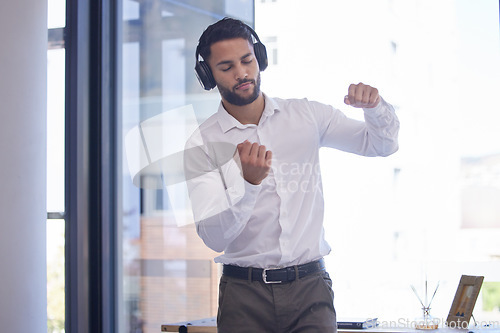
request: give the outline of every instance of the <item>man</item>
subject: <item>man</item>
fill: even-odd
[[[319,148],[325,146],[366,156],[387,156],[398,150],[397,137],[399,123],[392,107],[381,98],[377,89],[361,83],[349,87],[344,103],[364,110],[365,122],[350,119],[333,107],[303,99],[286,100],[270,97],[260,91],[260,72],[268,65],[265,48],[253,30],[238,20],[226,18],[207,28],[200,38],[196,54],[197,62],[195,70],[203,87],[208,90],[217,86],[221,96],[219,110],[199,127],[199,131],[188,141],[185,158],[185,168],[197,231],[207,246],[223,254],[217,257],[216,262],[224,263],[219,292],[218,332],[336,332],[336,319],[333,301],[332,283],[321,259],[331,251],[324,238],[323,221],[324,205],[319,166]]]

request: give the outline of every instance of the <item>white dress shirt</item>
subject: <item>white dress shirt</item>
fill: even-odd
[[[204,122],[186,144],[185,168],[189,193],[198,234],[209,248],[224,253],[216,258],[216,262],[247,267],[269,268],[282,267],[311,262],[328,254],[331,249],[324,237],[323,221],[324,213],[324,202],[319,161],[319,147],[329,147],[365,156],[387,156],[398,150],[397,138],[399,122],[392,106],[382,100],[376,108],[364,109],[365,122],[348,118],[340,111],[330,106],[304,99],[279,99],[265,96],[265,108],[258,125],[252,124],[243,125],[228,113],[220,103],[218,112]],[[246,140],[264,145],[272,152],[272,166],[268,176],[258,185],[252,185],[243,179],[236,151],[236,145]]]

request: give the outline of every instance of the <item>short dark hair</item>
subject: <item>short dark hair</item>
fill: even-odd
[[[205,61],[207,61],[211,53],[210,46],[217,42],[229,39],[240,38],[247,39],[252,45],[253,43],[252,32],[246,24],[239,20],[227,17],[226,17],[207,27],[206,29],[200,37],[197,49],[198,53],[202,56]]]

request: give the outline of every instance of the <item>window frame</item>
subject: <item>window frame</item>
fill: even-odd
[[[118,178],[116,165],[119,143],[116,135],[117,97],[117,43],[119,36],[117,21],[120,1],[101,0],[88,2],[68,0],[66,8],[66,27],[64,31],[66,51],[66,77],[65,170],[66,272],[66,321],[65,328],[67,332],[117,332],[118,315],[117,306],[118,287],[116,283],[117,269],[116,240]]]

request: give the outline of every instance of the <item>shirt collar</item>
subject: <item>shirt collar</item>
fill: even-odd
[[[221,101],[218,109],[217,116],[217,120],[223,132],[225,133],[231,129],[236,127],[237,128],[244,129],[250,127],[254,127],[257,125],[251,124],[242,124],[235,118],[226,111]],[[266,118],[271,116],[276,112],[274,111],[279,111],[279,107],[276,101],[263,93],[265,101],[265,107],[259,123],[260,125],[264,122]]]

